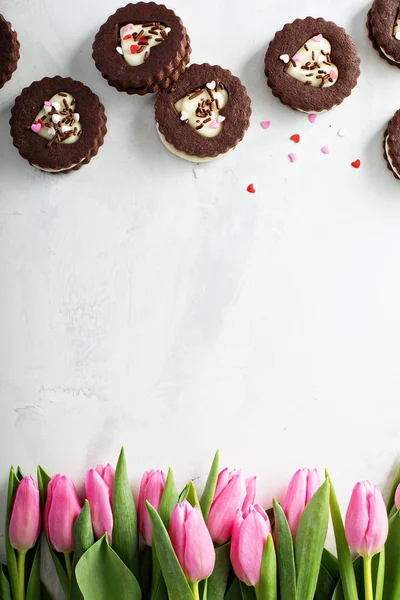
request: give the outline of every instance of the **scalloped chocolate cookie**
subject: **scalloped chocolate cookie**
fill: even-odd
[[[398,0],[375,0],[368,14],[367,26],[370,40],[372,41],[374,48],[378,51],[382,58],[386,59],[389,63],[400,68],[400,5]]]
[[[0,88],[2,88],[7,81],[11,79],[13,73],[17,68],[17,64],[20,57],[20,45],[17,38],[17,34],[10,23],[0,14]]]
[[[190,39],[180,18],[171,9],[153,2],[146,3],[140,2],[122,7],[103,24],[96,36],[93,46],[93,56],[96,66],[108,83],[119,91],[139,95],[158,92],[168,88],[179,78],[189,61],[191,52]]]
[[[389,123],[384,135],[383,145],[384,153],[384,157],[387,163],[388,168],[393,174],[395,178],[400,179],[400,110],[398,110]]]
[[[34,167],[53,174],[63,174],[80,169],[82,165],[89,163],[92,157],[96,155],[107,131],[104,108],[99,99],[87,86],[70,78],[56,76],[32,83],[29,87],[25,88],[15,102],[10,123],[13,142],[22,157],[26,159]]]
[[[304,112],[321,112],[326,111],[342,103],[345,98],[349,96],[356,85],[360,72],[360,60],[357,49],[351,37],[333,22],[328,22],[321,18],[308,17],[304,20],[298,19],[291,24],[285,25],[281,31],[277,32],[268,49],[265,58],[265,74],[274,95],[278,97],[283,104]]]
[[[174,154],[189,161],[196,162],[207,162],[226,154],[242,140],[250,124],[251,102],[246,89],[238,78],[233,76],[231,72],[220,67],[207,64],[192,64],[182,75],[171,90],[163,92],[158,95],[155,107],[155,116],[159,135],[164,145]]]

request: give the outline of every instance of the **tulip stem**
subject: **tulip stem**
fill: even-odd
[[[197,583],[192,583],[191,586],[193,594],[194,600],[200,600],[199,589],[199,584]]]
[[[373,595],[372,572],[372,561],[371,557],[364,557],[364,578],[365,596],[365,600],[373,600]]]
[[[71,553],[64,553],[65,562],[67,574],[69,579],[71,579],[72,571]]]
[[[26,552],[18,552],[17,555],[18,580],[18,600],[25,600],[25,568]]]

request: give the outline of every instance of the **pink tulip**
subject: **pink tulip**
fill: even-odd
[[[346,516],[345,525],[346,538],[350,547],[364,557],[371,557],[381,551],[386,541],[388,534],[388,519],[386,509],[382,495],[377,486],[373,485],[368,481],[364,481],[356,484],[352,494]]]
[[[319,488],[321,484],[319,475],[316,469],[310,470],[306,468],[297,471],[292,478],[288,487],[283,504],[283,509],[286,515],[293,537],[295,536],[300,519],[305,508],[308,503]]]
[[[398,510],[400,510],[400,484],[397,488],[395,496],[395,505]]]
[[[214,543],[219,545],[225,543],[231,535],[234,521],[238,509],[244,510],[254,503],[256,490],[256,478],[251,478],[245,481],[244,477],[241,472],[235,471],[230,471],[226,468],[218,475],[216,490],[207,521],[207,525]]]
[[[100,539],[106,532],[111,545],[112,542],[113,518],[112,506],[114,481],[115,470],[109,465],[105,466],[101,465],[97,465],[95,470],[93,469],[89,470],[86,476],[86,496],[90,506],[93,527],[96,538]]]
[[[209,577],[214,570],[215,562],[215,552],[212,540],[201,513],[198,507],[193,507],[185,500],[181,503],[176,505],[172,515],[169,530],[170,538],[177,557],[188,581],[194,584]]]
[[[48,485],[44,516],[44,526],[46,535],[49,542],[57,552],[68,553],[73,552],[74,546],[74,540],[73,531],[75,522],[81,511],[81,507],[74,483],[68,477],[58,474],[53,477]]]
[[[238,509],[233,528],[230,553],[232,566],[238,578],[249,586],[257,586],[260,580],[262,559],[265,546],[268,537],[271,533],[271,527],[269,519],[265,511],[258,504],[249,507],[245,513]]]
[[[158,511],[166,482],[166,476],[164,472],[160,470],[152,470],[144,473],[141,481],[138,504],[138,513],[139,529],[144,541],[146,545],[151,546],[152,544],[152,529],[150,517],[146,505],[146,500]]]
[[[32,477],[26,476],[21,481],[17,489],[14,497],[9,528],[9,537],[12,547],[20,552],[25,552],[34,547],[40,534],[41,526],[40,497],[36,483]]]

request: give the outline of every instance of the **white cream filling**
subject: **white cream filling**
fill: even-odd
[[[154,23],[149,25],[139,24],[130,24],[123,26],[120,30],[120,46],[116,49],[123,57],[127,64],[131,66],[138,66],[144,63],[150,53],[152,48],[162,43],[169,33],[170,29],[159,23]]]
[[[175,146],[167,141],[164,135],[160,131],[157,123],[157,131],[162,142],[167,149],[172,153],[180,158],[191,162],[198,163],[205,163],[213,161],[221,157],[226,155],[227,153],[220,154],[215,157],[199,157],[188,154],[175,148]]]
[[[301,82],[319,88],[323,87],[326,88],[335,85],[339,76],[338,68],[331,61],[330,57],[331,49],[331,45],[329,41],[321,35],[317,35],[307,40],[291,58],[286,68],[287,74]]]
[[[388,59],[397,64],[400,64],[400,61],[398,61],[388,54],[387,53],[381,46],[380,49],[382,52]]]
[[[392,158],[391,157],[389,153],[389,147],[388,140],[389,136],[387,134],[385,142],[385,150],[388,161],[394,173],[399,177],[400,177],[400,174],[398,170],[394,167]]]
[[[80,161],[66,168],[58,169],[45,168],[33,163],[30,163],[33,167],[38,169],[44,172],[53,173],[61,173],[61,172],[69,170],[75,167],[79,164],[84,161],[86,157]]]
[[[215,137],[221,133],[225,117],[220,116],[220,110],[224,108],[228,102],[228,94],[226,90],[219,87],[215,81],[207,83],[207,87],[191,93],[180,99],[175,104],[175,108],[179,114],[181,120],[186,122],[191,127],[201,136],[209,138]]]
[[[82,126],[79,113],[75,112],[75,100],[72,95],[66,92],[60,92],[52,96],[50,100],[45,102],[42,108],[37,115],[31,129],[40,136],[50,141],[54,139],[57,133],[62,136],[65,134],[71,134],[60,143],[65,144],[73,144],[77,142],[81,134]],[[57,139],[54,142],[59,143]],[[42,126],[38,123],[41,122]]]

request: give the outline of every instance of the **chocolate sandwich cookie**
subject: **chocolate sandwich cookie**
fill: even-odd
[[[285,25],[281,31],[277,32],[268,49],[265,58],[265,74],[274,95],[278,97],[283,104],[304,112],[323,112],[340,104],[352,91],[360,74],[360,60],[357,49],[351,37],[333,22],[328,22],[321,18],[308,17],[303,20],[298,19],[291,24]]]
[[[384,135],[383,145],[384,153],[384,157],[387,163],[389,169],[397,179],[400,179],[400,110],[398,110],[389,123]]]
[[[372,41],[374,47],[379,53],[384,58],[391,64],[400,68],[400,5],[398,0],[375,0],[368,14],[367,26],[370,40]]]
[[[152,2],[146,3],[140,2],[118,9],[100,29],[93,44],[93,56],[96,66],[110,85],[122,92],[141,95],[158,92],[168,88],[179,78],[189,61],[191,52],[190,41],[182,21],[173,11],[162,5]]]
[[[16,69],[20,55],[19,51],[20,45],[17,38],[17,34],[10,23],[0,14],[0,88],[2,88],[7,81],[11,79],[13,73]]]
[[[171,152],[180,157],[193,162],[207,162],[226,154],[242,140],[250,124],[251,102],[246,89],[238,78],[233,76],[231,72],[220,67],[207,64],[192,64],[171,89],[158,95],[155,107],[155,116],[159,135],[163,143]]]
[[[87,164],[97,153],[104,140],[107,129],[104,108],[99,99],[86,85],[72,79],[57,76],[52,78],[45,78],[26,87],[15,101],[10,122],[13,142],[22,157],[29,161],[32,166],[44,171],[55,174],[63,174],[80,169],[83,164]]]

